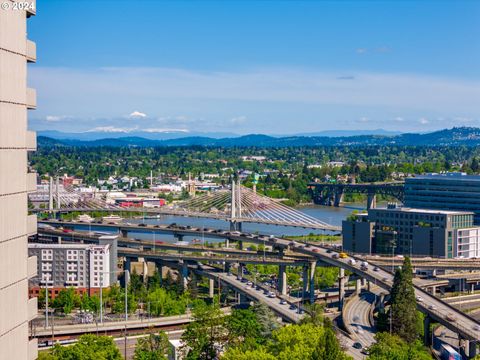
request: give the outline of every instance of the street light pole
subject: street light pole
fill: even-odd
[[[124,273],[125,279],[125,286],[124,290],[125,294],[125,343],[124,354],[126,360],[127,358],[127,331],[128,311],[128,281],[129,271],[127,270],[125,270],[125,275]]]

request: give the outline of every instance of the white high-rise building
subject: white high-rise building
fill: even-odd
[[[0,12],[0,359],[35,359],[37,355],[37,341],[29,338],[29,323],[37,314],[37,298],[28,299],[28,279],[36,274],[36,257],[28,257],[27,244],[27,237],[36,233],[36,215],[28,215],[27,202],[27,193],[36,190],[36,175],[27,173],[27,152],[36,150],[36,134],[27,130],[27,109],[34,109],[36,105],[36,91],[27,87],[27,62],[36,62],[36,44],[27,39],[27,18],[35,14],[35,0],[24,1],[3,0]]]

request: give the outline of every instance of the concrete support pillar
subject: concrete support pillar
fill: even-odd
[[[282,247],[278,248],[278,250],[279,256],[283,257],[284,256],[285,248]]]
[[[307,265],[303,265],[303,271],[302,275],[303,283],[302,295],[302,299],[305,299],[305,297],[307,294],[309,282],[308,273],[308,267]]]
[[[374,193],[368,193],[367,198],[367,209],[372,209],[376,207],[376,194]]]
[[[182,267],[180,272],[181,280],[182,280],[181,283],[183,286],[183,290],[187,289],[188,281],[188,264],[184,262],[183,261]]]
[[[355,285],[355,292],[358,296],[361,292],[362,284],[361,279],[357,279]]]
[[[338,284],[339,292],[339,309],[342,309],[345,296],[345,272],[343,268],[339,268],[339,275],[338,279],[339,285]]]
[[[247,303],[248,301],[248,300],[245,294],[241,293],[238,295],[240,295],[239,302],[242,303]]]
[[[243,277],[243,266],[244,268],[243,264],[240,263],[238,266],[237,277],[238,280],[241,280]]]
[[[334,198],[334,206],[338,208],[343,200],[344,195],[343,190],[343,188],[339,188],[335,191]]]
[[[228,248],[229,248],[229,240],[227,237],[225,240],[225,247]]]
[[[370,293],[371,289],[371,282],[367,280],[367,285],[366,283],[367,287],[367,289]]]
[[[470,293],[473,293],[475,290],[475,284],[473,283],[471,284],[470,285]]]
[[[174,238],[178,241],[183,241],[184,236],[185,235],[181,234],[174,233]]]
[[[433,269],[432,272],[432,276],[436,277],[437,275],[437,269]]]
[[[278,282],[278,290],[282,296],[287,294],[287,282],[286,265],[279,265]]]
[[[209,279],[209,298],[213,298],[214,296],[214,279]]]
[[[466,349],[466,353],[470,359],[475,358],[475,357],[477,353],[477,345],[476,341],[472,340],[466,342],[466,346],[468,346],[468,349]]]
[[[128,237],[128,229],[120,229],[120,231],[121,237],[126,238]]]
[[[430,326],[431,320],[429,316],[426,316],[424,319],[424,342],[425,346],[430,346],[431,344],[431,337]]]
[[[230,272],[231,264],[227,262],[225,264],[225,272],[228,272],[226,273]]]
[[[315,301],[315,275],[316,263],[315,261],[311,261],[309,265],[309,292],[310,302],[312,305]]]

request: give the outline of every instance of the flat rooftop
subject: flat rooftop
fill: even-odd
[[[425,209],[417,208],[401,207],[397,207],[393,208],[374,208],[369,210],[391,211],[394,211],[408,213],[418,213],[444,215],[474,215],[474,212],[466,211],[457,211],[447,210]]]
[[[105,249],[111,245],[107,244],[105,245],[89,244],[58,244],[36,243],[29,243],[27,248],[38,249],[71,249],[69,250],[75,249],[79,249],[83,250],[88,249],[92,250],[93,249]]]
[[[471,181],[479,181],[480,183],[480,175],[467,175],[466,173],[460,172],[454,172],[450,173],[431,173],[423,175],[419,175],[414,177],[410,177],[405,180],[416,180],[414,179],[422,180],[427,179],[444,180],[448,180]]]

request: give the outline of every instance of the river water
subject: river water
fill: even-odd
[[[320,205],[300,207],[296,209],[315,218],[333,225],[341,226],[341,222],[354,210],[364,209],[365,204],[353,203],[340,207],[320,206]],[[144,222],[148,224],[168,224],[175,223],[179,225],[189,225],[193,227],[204,227],[229,230],[229,223],[221,220],[198,218],[193,218],[165,215],[161,215],[157,218],[141,218],[124,220],[130,223],[139,223]],[[311,233],[318,234],[326,233],[324,231],[307,229],[292,227],[250,223],[242,223],[242,231],[254,233],[270,234],[278,236],[285,235],[307,235]],[[147,230],[143,231],[131,231],[129,236],[135,238],[146,240],[155,240],[168,242],[172,242],[176,241],[173,236],[156,233],[152,230]],[[110,228],[95,227],[95,230],[109,232],[113,232]],[[75,228],[81,230],[88,230],[88,225],[76,225]],[[205,233],[204,238],[210,242],[218,242],[218,239],[208,239]],[[194,239],[186,236],[183,240],[190,241]]]

